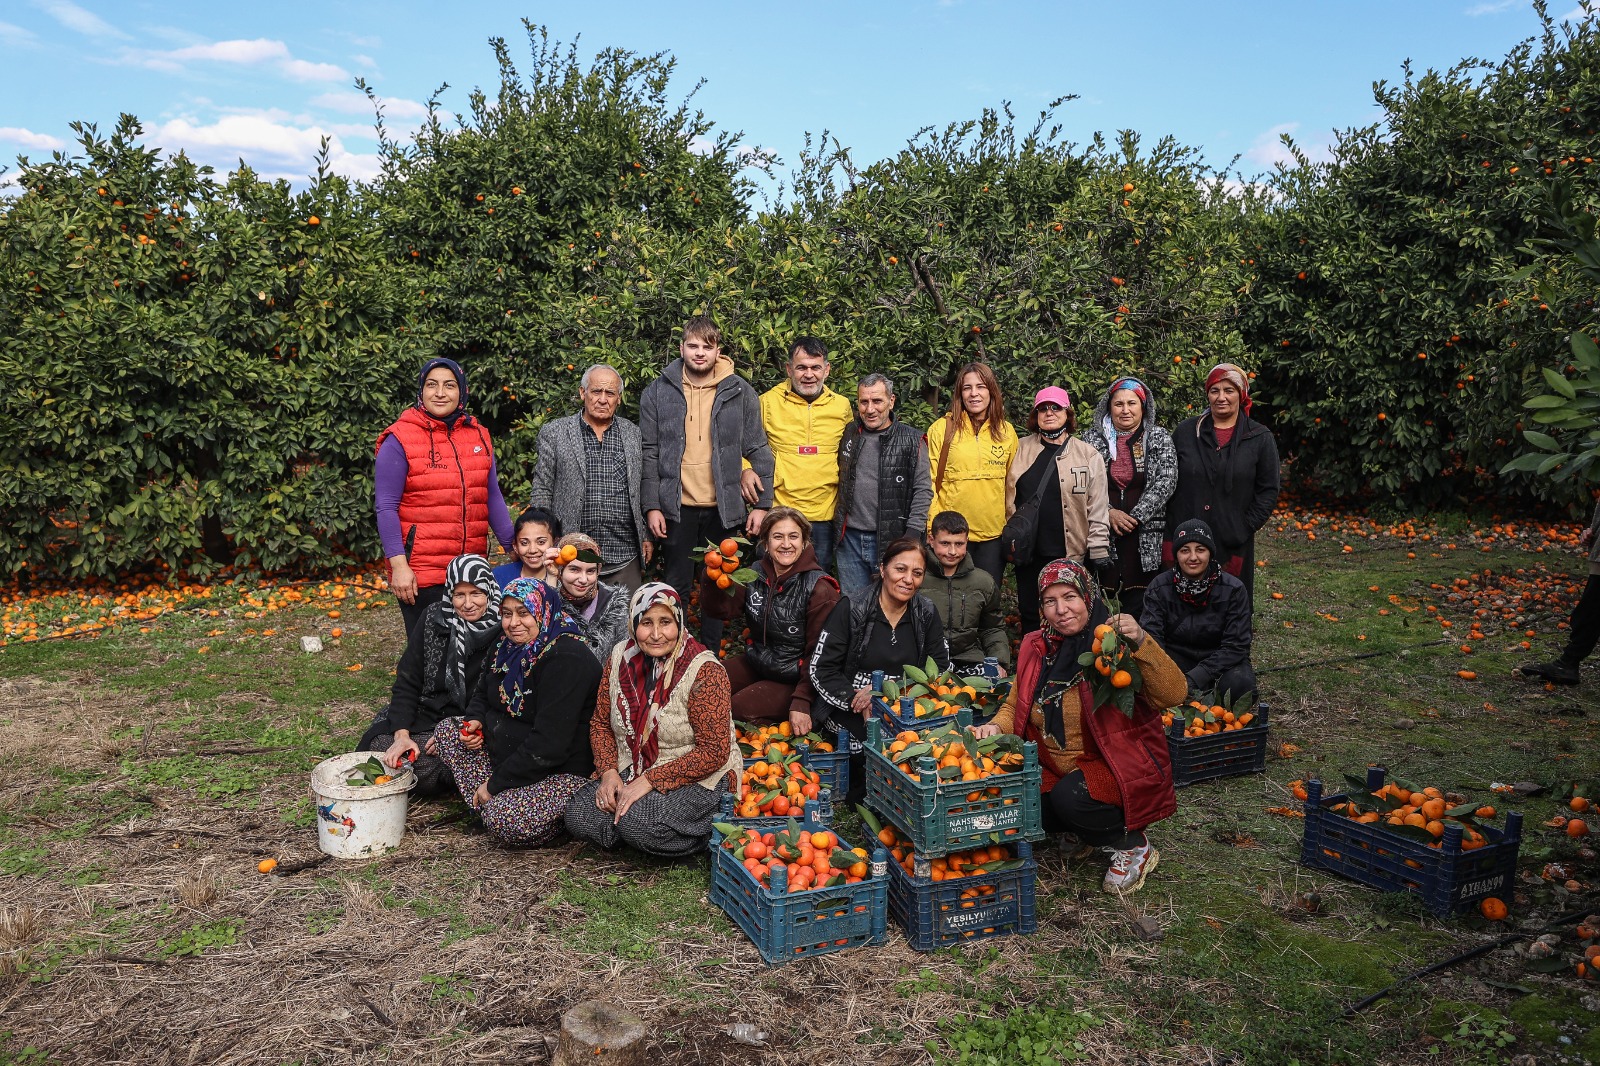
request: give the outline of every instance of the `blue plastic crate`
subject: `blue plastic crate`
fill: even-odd
[[[723,836],[714,829],[711,836],[712,867],[710,902],[722,908],[753,942],[767,965],[780,965],[798,959],[886,941],[889,855],[881,846],[874,849],[870,863],[876,872],[857,884],[832,887],[817,887],[794,893],[786,892],[783,871],[773,873],[773,888],[765,887],[721,845]],[[810,819],[802,825],[815,831],[828,827]],[[847,849],[852,846],[840,839],[838,846]]]
[[[875,696],[872,701],[873,715],[892,724],[895,731],[922,730],[955,722],[960,713],[918,718],[913,714],[914,700],[910,697],[901,697],[897,706],[892,706]],[[997,711],[1009,689],[1009,680],[999,682],[993,699],[981,719],[986,721]],[[871,680],[873,691],[881,691],[885,678],[884,671],[874,671]],[[979,673],[986,673],[985,669],[980,668]]]
[[[833,752],[813,752],[808,744],[799,741],[793,745],[799,754],[802,766],[818,774],[820,787],[825,791],[831,790],[836,795],[843,796],[848,794],[850,781],[850,734],[841,728],[836,733]],[[763,759],[755,757],[745,757],[742,764],[747,769]]]
[[[1363,824],[1330,809],[1350,798],[1343,793],[1324,797],[1319,779],[1306,782],[1305,825],[1301,855],[1301,865],[1327,870],[1382,891],[1411,893],[1420,897],[1428,910],[1439,917],[1474,908],[1484,898],[1495,897],[1508,904],[1512,903],[1522,821],[1520,813],[1508,813],[1504,831],[1481,825],[1487,844],[1471,851],[1461,850],[1461,824],[1448,821],[1439,849],[1388,831],[1380,823]],[[1381,766],[1368,769],[1368,793],[1382,788],[1387,774]]]
[[[889,905],[891,914],[903,929],[913,950],[930,951],[974,940],[1013,934],[1031,934],[1037,931],[1036,892],[1037,866],[1033,859],[1031,843],[1023,842],[1017,846],[1016,857],[1024,861],[1023,867],[1002,873],[970,876],[936,882],[927,876],[909,876],[897,863],[889,863]],[[964,892],[982,886],[993,890],[975,897],[963,898]]]
[[[912,841],[916,853],[931,859],[991,842],[995,834],[1006,844],[1042,838],[1041,772],[1034,743],[1023,744],[1023,769],[986,778],[979,782],[940,781],[934,760],[923,756],[916,779],[905,775],[884,753],[883,723],[875,719],[868,723],[868,738],[864,746],[867,805],[892,823]]]
[[[757,828],[763,832],[784,830],[792,816],[764,816],[753,818],[739,818],[734,813],[737,807],[736,797],[730,792],[724,792],[721,798],[719,810],[716,820],[745,827]],[[803,808],[802,824],[820,829],[830,829],[834,813],[830,792],[824,789],[817,800],[807,800]]]
[[[1250,725],[1237,730],[1221,732],[1200,737],[1188,737],[1183,734],[1183,726],[1177,718],[1166,730],[1175,787],[1180,787],[1210,779],[1264,772],[1269,730],[1267,704],[1260,704],[1256,710],[1257,717]]]

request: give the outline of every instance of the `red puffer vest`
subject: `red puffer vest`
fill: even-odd
[[[1141,697],[1136,697],[1131,719],[1112,706],[1094,708],[1089,683],[1082,680],[1077,687],[1085,738],[1099,754],[1098,762],[1109,770],[1120,794],[1126,829],[1136,832],[1175,813],[1177,807],[1170,753],[1159,712],[1151,709]],[[1043,756],[1042,739],[1032,723],[1032,704],[1040,676],[1046,666],[1043,635],[1038,631],[1028,634],[1019,649],[1014,730],[1025,739],[1041,744],[1041,788],[1047,793],[1059,778]],[[1106,802],[1093,788],[1096,767],[1088,767],[1085,774],[1091,795]]]
[[[489,479],[494,460],[490,434],[476,419],[464,414],[451,427],[414,407],[408,409],[378,437],[377,449],[393,434],[403,447],[408,463],[407,479],[398,509],[408,559],[420,588],[444,583],[448,563],[461,554],[487,552]]]

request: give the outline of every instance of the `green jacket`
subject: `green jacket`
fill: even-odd
[[[976,664],[991,655],[1008,668],[1011,660],[1009,639],[1005,629],[998,588],[990,574],[977,569],[969,553],[958,566],[953,577],[945,577],[941,568],[930,570],[921,590],[937,607],[944,625],[952,659],[959,664]]]

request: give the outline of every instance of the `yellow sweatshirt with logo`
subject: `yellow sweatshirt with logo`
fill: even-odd
[[[850,400],[826,387],[816,399],[809,402],[797,395],[786,381],[762,394],[760,404],[763,423],[775,461],[774,503],[796,509],[811,522],[827,522],[835,516],[838,488],[838,450],[842,434],[855,415]]]
[[[968,520],[970,541],[981,542],[999,538],[1006,521],[1006,476],[1019,442],[1016,431],[1009,422],[1001,422],[1001,437],[996,441],[986,425],[974,437],[968,419],[962,418],[950,443],[941,486],[940,477],[940,457],[950,419],[946,416],[937,420],[927,432],[928,455],[935,493],[929,514],[930,530],[933,517],[943,510],[960,512]]]

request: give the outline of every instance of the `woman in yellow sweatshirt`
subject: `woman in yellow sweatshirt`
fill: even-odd
[[[976,566],[991,575],[999,586],[1004,567],[999,538],[1006,522],[1006,475],[1019,444],[1016,430],[1005,418],[1002,395],[993,371],[983,362],[971,362],[960,369],[949,412],[930,427],[927,437],[934,496],[930,517],[948,509],[962,513],[969,526],[969,552]]]

